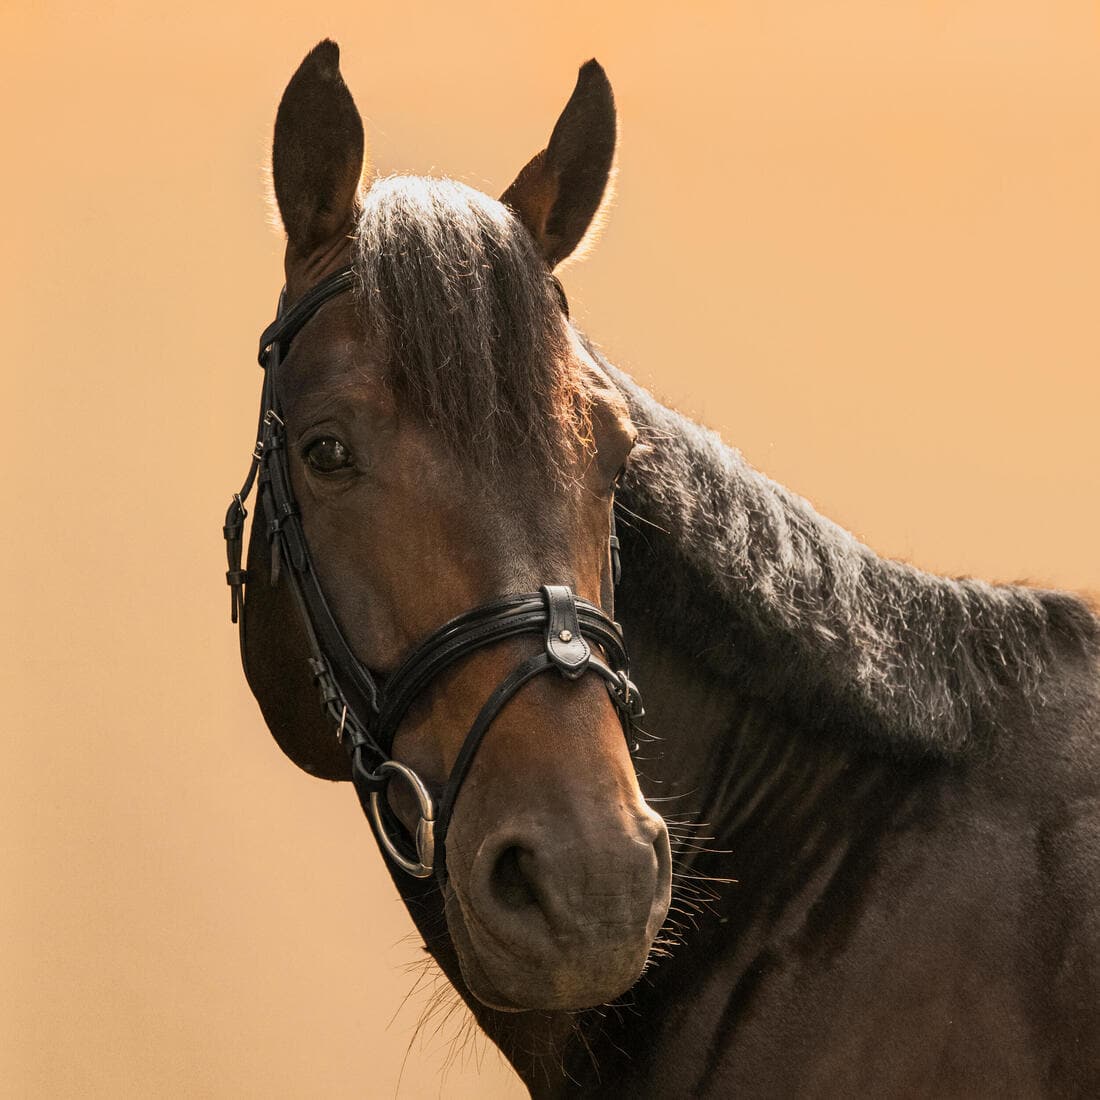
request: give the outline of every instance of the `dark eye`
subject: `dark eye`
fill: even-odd
[[[308,446],[305,452],[306,460],[312,469],[320,473],[333,473],[351,466],[352,462],[350,451],[340,440],[330,437],[325,437],[315,441]]]

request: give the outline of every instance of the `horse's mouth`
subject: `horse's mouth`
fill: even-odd
[[[529,941],[508,942],[487,927],[457,890],[449,884],[445,890],[447,921],[465,982],[472,995],[485,1006],[502,1012],[545,1011],[578,1011],[606,1003],[622,995],[638,980],[646,963],[656,930],[648,926],[627,928],[613,926],[565,941],[549,937],[534,928]]]

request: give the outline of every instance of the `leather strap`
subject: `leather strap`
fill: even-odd
[[[617,526],[614,505],[613,501],[610,513],[610,534],[609,543],[612,571],[612,582],[613,588],[617,588],[621,580],[621,562],[620,543],[617,533]]]
[[[296,334],[329,299],[353,289],[358,285],[358,276],[352,266],[346,266],[333,273],[312,288],[289,309],[284,312],[285,290],[281,293],[276,319],[263,332],[260,337],[258,358],[261,366],[265,366],[270,349],[276,344],[280,344],[284,353]]]
[[[475,755],[490,726],[507,703],[534,677],[554,667],[553,663],[546,652],[540,652],[520,664],[500,683],[481,708],[470,729],[459,752],[439,803],[435,829],[436,852],[441,866],[445,866],[445,841],[456,801]]]
[[[378,736],[383,743],[390,744],[409,707],[430,682],[461,658],[475,649],[526,633],[543,633],[547,619],[545,596],[541,593],[529,593],[506,598],[465,613],[440,628],[417,647],[389,679],[386,686],[386,697],[378,722]],[[597,607],[585,600],[575,600],[574,605],[581,631],[607,652],[614,663],[625,668],[628,661],[620,629]]]

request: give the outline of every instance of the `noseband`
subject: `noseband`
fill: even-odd
[[[247,477],[230,504],[223,529],[227,550],[232,622],[239,624],[243,662],[247,574],[241,567],[245,502],[256,485],[267,528],[253,526],[253,539],[263,530],[270,543],[272,585],[285,575],[294,594],[310,649],[306,659],[319,694],[322,710],[350,757],[352,781],[379,843],[395,863],[414,877],[445,876],[444,843],[457,797],[482,739],[506,703],[536,676],[553,671],[572,681],[592,671],[603,679],[620,717],[631,751],[636,748],[635,724],[643,715],[640,697],[631,679],[621,627],[598,606],[576,596],[567,585],[545,585],[537,592],[506,596],[462,614],[436,630],[411,653],[385,684],[357,659],[340,630],[315,573],[291,482],[286,449],[286,432],[275,377],[294,337],[328,300],[354,289],[358,277],[349,266],[325,278],[288,310],[281,292],[276,320],[260,336],[259,363],[264,369],[257,439]],[[413,702],[444,671],[479,649],[522,635],[540,636],[542,648],[514,668],[487,698],[469,730],[437,804],[427,786],[411,768],[391,758],[392,745],[402,721]],[[393,777],[407,782],[418,802],[419,820],[413,838],[404,837],[383,795]],[[610,546],[613,581],[618,583],[619,553],[613,513]]]

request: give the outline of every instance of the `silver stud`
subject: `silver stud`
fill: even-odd
[[[570,630],[566,629],[562,629],[558,636],[560,641],[564,643],[568,643],[572,641],[573,636]]]

